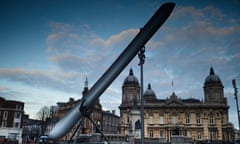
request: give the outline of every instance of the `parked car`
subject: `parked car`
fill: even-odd
[[[41,144],[47,144],[48,142],[48,136],[47,135],[43,135],[39,137],[38,143]]]
[[[53,140],[49,139],[47,135],[43,135],[39,137],[38,144],[58,144]]]

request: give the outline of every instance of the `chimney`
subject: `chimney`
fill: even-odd
[[[112,110],[112,114],[116,115],[115,114],[115,110]]]

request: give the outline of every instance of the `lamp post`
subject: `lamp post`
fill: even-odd
[[[239,114],[240,110],[239,112],[238,98],[238,94],[237,96],[238,91],[236,85],[236,80],[234,79],[233,78],[232,83],[234,90],[234,97],[236,101],[237,111],[238,120],[239,126],[239,130],[240,128],[240,118]]]
[[[140,62],[139,61],[140,71],[140,79],[141,87],[140,92],[141,110],[140,108],[141,114],[141,144],[144,144],[144,104],[143,89],[143,65],[145,61],[145,47],[144,47],[139,51],[138,55]]]

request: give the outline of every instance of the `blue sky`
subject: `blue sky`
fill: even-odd
[[[70,96],[76,99],[80,99],[83,88],[85,79],[87,76],[90,88],[112,63],[154,13],[160,5],[167,1],[150,0],[120,1],[92,1],[40,0],[33,1],[29,0],[1,0],[0,5],[0,48],[0,96],[12,100],[19,100],[25,102],[25,111],[34,118],[40,107],[54,105],[58,102],[67,102]],[[203,84],[211,66],[214,68],[215,72],[221,79],[224,85],[224,92],[230,106],[229,113],[229,119],[237,128],[237,115],[231,80],[236,79],[239,88],[240,80],[240,10],[240,2],[236,0],[224,1],[205,0],[197,1],[180,0],[175,2],[176,6],[170,17],[146,45],[146,61],[144,65],[144,90],[149,82],[159,98],[168,98],[174,90],[176,95],[182,98],[192,98],[204,99],[203,90]],[[130,69],[133,68],[135,76],[139,77],[138,57],[137,56],[104,93],[101,97],[101,102],[105,110],[110,109],[118,110],[121,100],[121,90],[122,84]],[[170,85],[174,80],[174,88]]]

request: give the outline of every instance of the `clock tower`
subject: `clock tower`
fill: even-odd
[[[206,78],[205,80],[203,90],[204,88],[204,93],[205,103],[216,103],[227,104],[226,99],[224,96],[224,87],[221,80],[218,75],[216,75],[213,68],[211,66],[210,71],[209,75]]]

